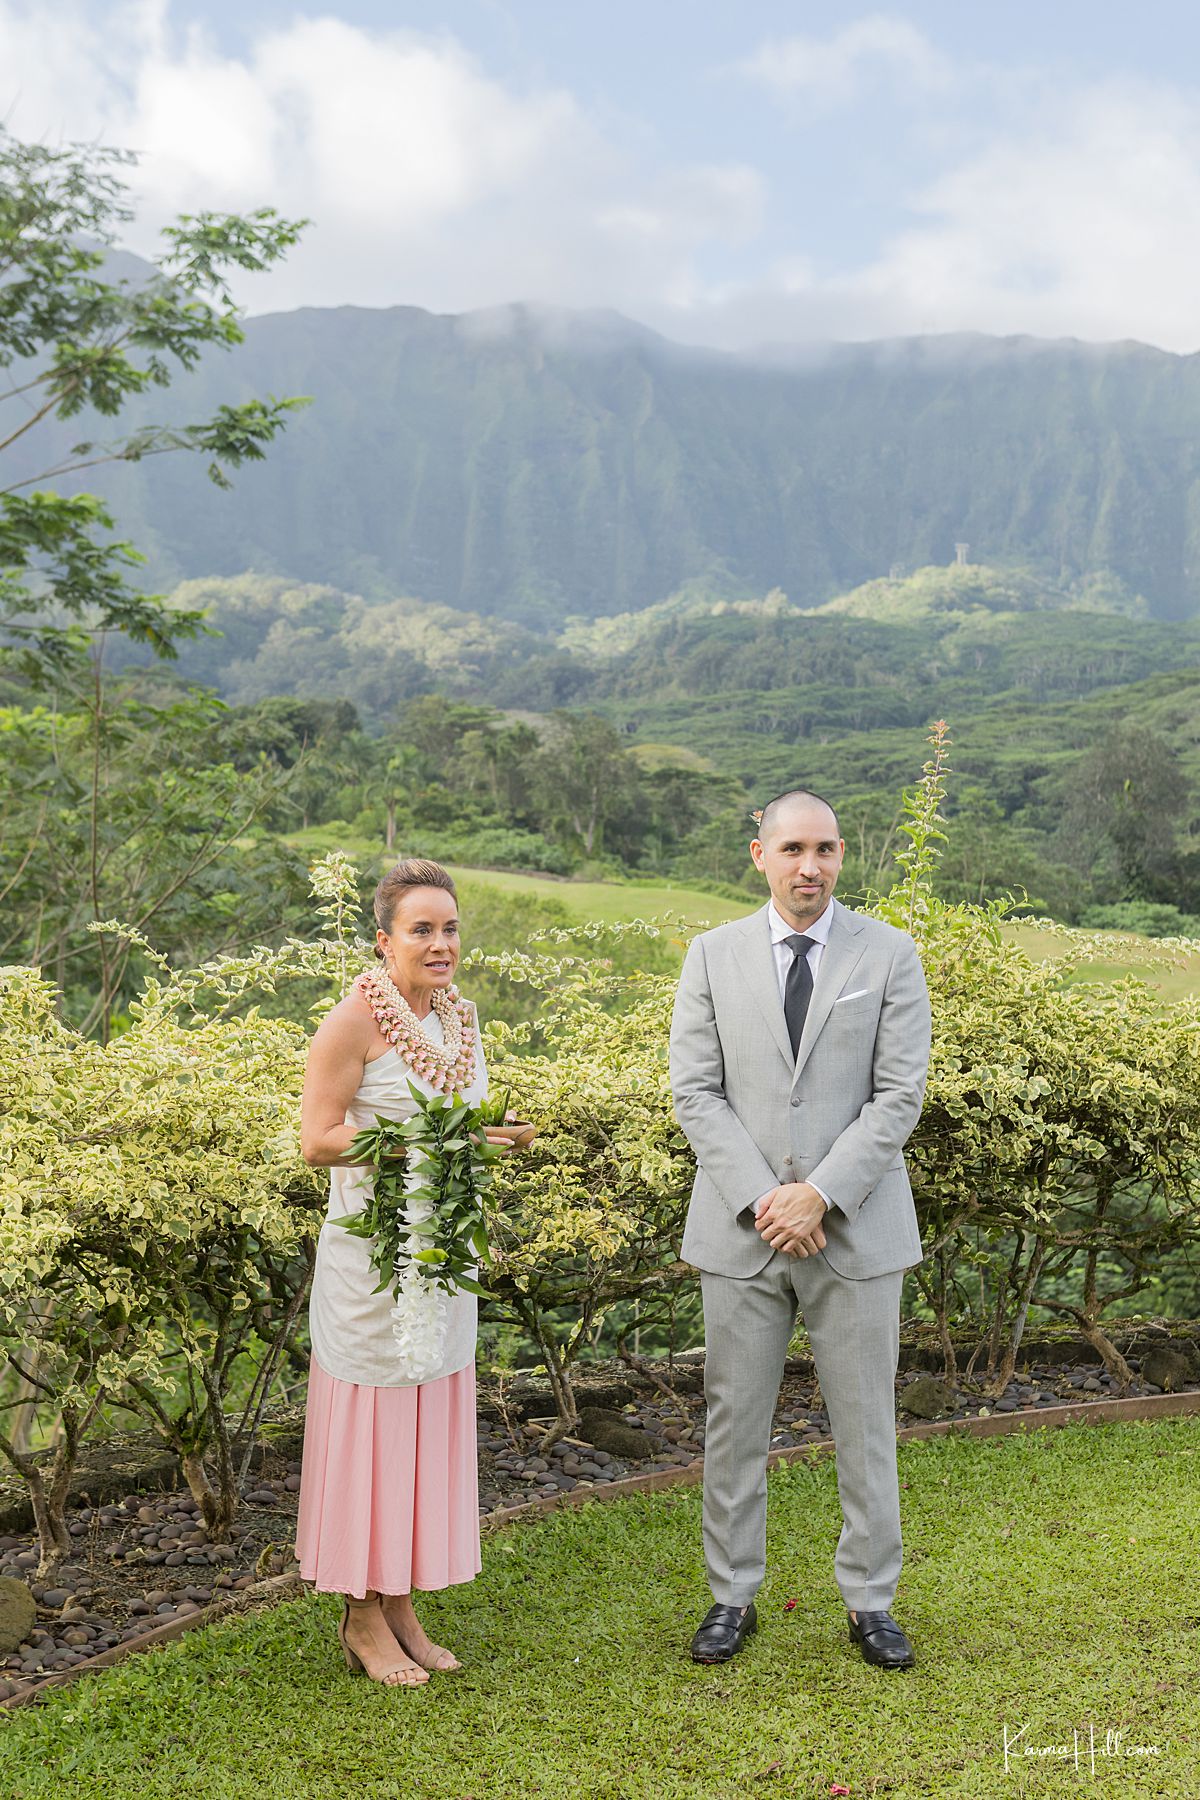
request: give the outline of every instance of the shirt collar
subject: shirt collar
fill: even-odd
[[[822,915],[813,923],[805,928],[804,935],[814,942],[822,944],[827,943],[834,915],[834,902],[832,896]],[[783,919],[772,899],[768,906],[768,914],[772,944],[776,944],[795,933],[796,928]]]

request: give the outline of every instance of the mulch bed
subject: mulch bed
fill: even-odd
[[[75,1551],[46,1584],[36,1582],[37,1546],[30,1532],[0,1535],[0,1574],[28,1582],[37,1605],[37,1625],[15,1652],[0,1659],[0,1701],[18,1698],[43,1679],[145,1635],[149,1630],[212,1607],[295,1569],[294,1540],[300,1459],[268,1447],[244,1496],[229,1544],[210,1544],[187,1488],[169,1492],[131,1491],[107,1504],[79,1503],[69,1517]],[[561,1494],[603,1489],[632,1475],[692,1465],[703,1455],[705,1420],[701,1368],[681,1360],[674,1367],[671,1394],[623,1368],[581,1384],[582,1431],[545,1448],[545,1392],[529,1381],[481,1388],[479,1427],[480,1520]],[[950,1422],[993,1413],[1036,1413],[1051,1407],[1114,1398],[1115,1383],[1095,1362],[1061,1361],[1023,1368],[1002,1397],[989,1400],[959,1389],[939,1415]],[[788,1362],[776,1415],[772,1449],[824,1444],[831,1433],[808,1362],[799,1357]],[[905,1392],[922,1376],[906,1372],[897,1378],[900,1424],[910,1424]],[[1139,1376],[1128,1394],[1134,1398],[1163,1392]],[[1180,1391],[1200,1392],[1199,1380],[1179,1383]],[[1130,1366],[1139,1373],[1141,1360],[1130,1355]]]

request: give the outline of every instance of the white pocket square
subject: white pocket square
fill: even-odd
[[[840,996],[834,1001],[834,1005],[841,1004],[868,994],[871,990],[864,988]]]

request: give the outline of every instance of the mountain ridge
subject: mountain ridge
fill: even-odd
[[[950,562],[963,542],[973,561],[1027,564],[1058,585],[1111,576],[1154,617],[1179,620],[1200,614],[1200,359],[1144,347],[956,334],[794,350],[792,367],[674,343],[616,313],[521,306],[454,315],[404,307],[301,309],[247,318],[246,343],[130,409],[130,424],[165,412],[172,423],[256,393],[312,395],[264,464],[242,470],[232,494],[211,492],[185,458],[160,458],[85,477],[111,500],[122,530],[150,554],[149,576],[158,584],[249,569],[381,596],[401,594],[534,626],[638,610],[696,581],[729,598],[781,588],[800,606],[814,606],[892,571]],[[74,421],[62,429],[64,448],[83,434]]]

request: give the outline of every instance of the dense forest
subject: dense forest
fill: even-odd
[[[213,756],[282,784],[262,820],[279,838],[329,825],[358,845],[426,852],[464,863],[568,873],[646,873],[727,886],[753,882],[746,855],[749,809],[794,783],[813,785],[837,805],[849,846],[843,891],[861,894],[885,878],[896,843],[899,792],[913,779],[919,742],[930,718],[948,717],[953,737],[952,831],[938,879],[947,896],[981,899],[1013,891],[1028,909],[1072,921],[1139,922],[1144,930],[1184,929],[1200,908],[1197,802],[1200,786],[1200,628],[1089,609],[1019,569],[933,568],[856,590],[819,609],[799,610],[781,592],[733,603],[691,589],[639,614],[571,622],[555,637],[412,600],[375,601],[259,575],[185,584],[174,604],[204,610],[214,634],[182,645],[176,670],[128,677],[161,692],[182,674],[221,690],[229,711],[213,713]]]

